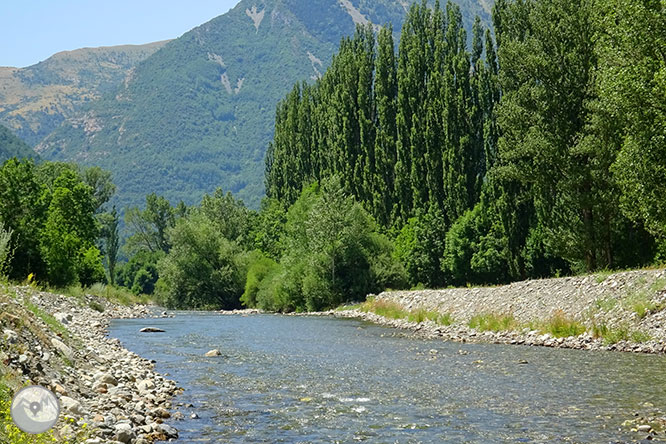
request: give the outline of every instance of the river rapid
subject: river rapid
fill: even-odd
[[[355,320],[323,317],[265,315],[246,316],[196,312],[176,312],[175,318],[113,320],[108,335],[120,339],[123,346],[145,358],[157,360],[156,370],[177,381],[186,391],[173,401],[186,419],[169,423],[180,430],[180,443],[298,443],[338,443],[359,442],[386,443],[599,443],[634,442],[641,436],[621,425],[626,420],[655,409],[663,410],[666,399],[666,360],[663,356],[597,351],[587,351],[487,344],[464,344],[414,338],[408,333]],[[148,325],[165,329],[165,333],[139,334],[137,330]],[[223,355],[204,358],[205,351],[218,348]],[[189,418],[194,411],[200,418]]]

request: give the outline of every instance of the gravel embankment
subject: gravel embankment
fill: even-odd
[[[437,337],[460,342],[475,341],[595,350],[613,350],[648,353],[666,353],[666,270],[638,270],[611,274],[524,281],[502,286],[492,287],[382,292],[374,300],[395,303],[409,311],[421,309],[450,314],[454,322],[447,327],[430,321],[416,323],[401,319],[396,320],[357,310],[330,311],[323,314],[341,317],[353,317],[396,328],[408,329],[426,337]],[[519,324],[540,325],[557,314],[564,318],[578,321],[588,330],[577,336],[559,338],[538,330],[525,327],[510,331],[478,331],[469,327],[468,322],[473,316],[485,314],[511,314]],[[612,332],[624,331],[629,333],[629,338],[610,344],[608,339],[593,334],[595,327],[603,327]],[[643,340],[637,343],[630,338],[640,336]]]
[[[156,373],[152,363],[123,348],[117,339],[108,339],[106,330],[111,318],[126,318],[149,317],[152,311],[146,306],[125,307],[111,304],[102,299],[87,295],[83,300],[37,291],[29,287],[19,287],[8,290],[16,293],[17,297],[7,297],[0,305],[0,326],[2,333],[0,344],[0,364],[21,376],[23,380],[49,388],[57,394],[61,404],[61,417],[54,428],[57,435],[89,444],[114,443],[145,444],[158,440],[177,439],[177,430],[162,422],[171,416],[171,398],[182,390],[173,382]],[[35,307],[39,313],[48,313],[56,319],[34,315]],[[32,311],[26,309],[27,304],[32,304]]]

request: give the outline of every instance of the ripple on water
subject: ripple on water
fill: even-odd
[[[273,316],[223,316],[200,313],[181,313],[159,325],[167,331],[162,337],[134,334],[142,320],[113,321],[109,334],[120,339],[127,348],[157,362],[157,371],[167,372],[187,390],[175,401],[195,407],[184,412],[187,419],[173,424],[180,430],[183,442],[430,442],[470,443],[533,442],[612,442],[633,440],[635,436],[617,428],[647,401],[659,406],[666,397],[666,364],[663,357],[625,354],[477,344],[460,344],[418,340],[379,327],[343,319]],[[206,359],[202,354],[216,347],[224,356]],[[201,419],[189,420],[190,410],[195,410]]]

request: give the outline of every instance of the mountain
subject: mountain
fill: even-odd
[[[111,92],[130,75],[133,67],[163,46],[167,42],[157,42],[145,45],[131,45],[95,48],[87,48],[57,53],[46,60],[26,68],[0,67],[0,123],[12,128],[28,144],[35,145],[59,126],[65,119],[73,117],[83,105],[100,97],[105,93]]]
[[[342,37],[353,34],[356,23],[392,23],[395,33],[399,31],[410,2],[402,0],[242,0],[235,8],[169,42],[137,66],[117,90],[86,106],[83,112],[68,119],[36,147],[36,151],[49,160],[68,160],[97,165],[112,171],[118,188],[117,205],[141,204],[146,194],[153,191],[166,196],[173,204],[181,200],[190,204],[198,202],[203,194],[221,186],[226,191],[231,191],[252,207],[256,207],[263,194],[264,153],[273,133],[276,103],[299,81],[313,81],[325,71]],[[466,27],[470,29],[475,16],[480,15],[485,25],[489,23],[489,0],[460,0]]]
[[[32,148],[19,138],[12,133],[9,129],[1,125],[0,126],[0,166],[8,159],[13,157],[24,158],[28,157],[35,158],[39,158]]]

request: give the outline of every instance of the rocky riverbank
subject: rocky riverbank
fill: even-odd
[[[666,270],[638,270],[618,273],[517,282],[509,285],[494,287],[384,292],[374,297],[374,303],[395,305],[410,314],[420,310],[446,315],[449,325],[426,319],[416,323],[407,319],[392,319],[358,308],[329,311],[321,314],[343,317],[353,317],[396,328],[411,330],[421,336],[463,342],[476,341],[593,350],[613,350],[646,353],[666,353]],[[512,321],[507,329],[486,330],[470,327],[470,321],[475,317],[505,317]],[[550,328],[556,320],[578,326],[580,332],[570,336],[551,333]]]
[[[182,390],[175,383],[154,372],[154,364],[124,349],[117,340],[106,337],[106,329],[111,318],[151,317],[151,308],[144,306],[126,307],[112,304],[104,299],[88,295],[76,298],[38,291],[30,287],[18,287],[8,288],[0,286],[0,364],[2,380],[42,385],[57,394],[61,404],[61,417],[53,430],[55,438],[62,441],[91,444],[106,443],[145,444],[159,440],[177,439],[178,431],[163,421],[171,416],[171,398]]]

